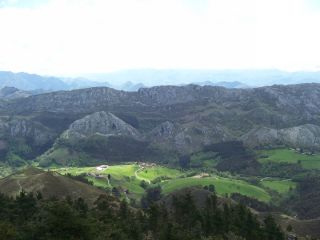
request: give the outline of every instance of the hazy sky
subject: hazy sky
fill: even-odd
[[[68,75],[85,73],[106,72],[124,69],[151,68],[231,69],[246,68],[277,68],[287,70],[320,70],[320,0],[0,0],[0,70],[23,71],[55,75]]]

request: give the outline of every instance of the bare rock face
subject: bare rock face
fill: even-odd
[[[34,141],[36,145],[41,145],[49,141],[53,140],[56,134],[52,134],[50,130],[37,123],[28,121],[26,120],[22,120],[16,119],[18,120],[14,120],[9,123],[9,130],[11,137],[17,137],[32,138]]]
[[[142,137],[139,132],[133,127],[111,113],[102,111],[101,112],[97,112],[87,116],[81,119],[77,120],[70,125],[69,129],[62,134],[62,138],[70,139],[71,140],[75,140],[92,136],[96,134],[106,136],[106,137],[111,136],[128,136],[138,140]]]
[[[171,122],[167,121],[159,125],[151,131],[150,136],[151,137],[157,138],[168,139],[172,138],[176,135],[177,127]]]
[[[242,136],[241,136],[240,140],[244,142],[245,145],[254,148],[254,147],[265,146],[269,145],[276,144],[279,138],[278,131],[274,129],[263,127],[260,128],[257,128],[253,129],[247,133]]]
[[[53,141],[57,134],[52,132],[51,130],[40,124],[40,123],[25,119],[15,118],[13,119],[1,119],[0,122],[0,134],[3,136],[8,136],[11,138],[24,138],[32,140],[33,144],[37,145],[39,146],[44,145],[52,141]]]
[[[174,150],[177,150],[182,153],[197,151],[201,150],[203,146],[217,142],[231,140],[232,136],[223,127],[218,125],[214,127],[208,127],[193,123],[181,124],[175,124],[171,122],[167,121],[154,128],[148,135],[149,140],[156,145],[161,145],[166,148]]]
[[[285,129],[280,130],[279,132],[282,140],[285,144],[297,147],[309,148],[313,148],[320,149],[320,127],[316,125],[308,124],[304,125],[291,128]]]
[[[316,125],[310,124],[306,124],[304,125],[298,126],[290,128],[281,129],[261,128],[251,130],[240,138],[244,143],[246,145],[250,147],[273,146],[280,145],[278,144],[287,145],[293,147],[299,147],[311,149],[320,149],[320,127]]]

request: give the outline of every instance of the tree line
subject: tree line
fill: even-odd
[[[0,194],[0,239],[13,240],[60,240],[64,239],[91,240],[178,240],[192,240],[196,239],[207,240],[231,240],[236,239],[259,240],[284,240],[284,234],[271,216],[267,217],[262,223],[242,204],[225,204],[219,206],[216,195],[212,194],[207,198],[205,206],[201,207],[196,206],[193,196],[188,192],[181,196],[173,196],[171,206],[155,202],[149,202],[145,208],[132,208],[125,200],[121,201],[110,195],[101,195],[92,206],[88,207],[84,200],[80,198],[76,200],[66,199],[43,199],[40,193],[35,194],[22,192],[15,199]]]

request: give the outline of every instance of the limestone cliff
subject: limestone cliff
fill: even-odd
[[[83,138],[92,136],[96,134],[106,136],[106,137],[111,136],[126,136],[131,137],[135,139],[140,139],[141,137],[140,133],[133,127],[111,113],[102,111],[88,115],[81,119],[77,120],[70,125],[69,129],[62,134],[62,138],[71,140],[75,140]]]
[[[260,128],[251,130],[240,138],[244,143],[246,145],[250,147],[272,146],[283,145],[287,145],[287,146],[304,148],[320,150],[320,127],[316,125],[308,124],[304,125],[282,129]]]

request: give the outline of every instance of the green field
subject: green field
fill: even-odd
[[[272,150],[262,150],[258,152],[259,156],[260,156],[259,160],[261,163],[272,162],[277,162],[296,163],[300,162],[302,167],[306,169],[320,169],[320,155],[318,154],[314,155],[310,155],[298,153],[293,150],[287,149],[274,149]],[[263,156],[265,157],[260,157]]]
[[[139,169],[139,166],[136,164],[127,164],[123,165],[118,165],[110,166],[106,169],[101,171],[97,171],[96,167],[79,167],[59,168],[53,170],[63,174],[69,173],[73,175],[87,174],[91,174],[85,178],[89,179],[88,180],[92,181],[95,186],[110,189],[113,187],[118,187],[124,190],[129,190],[129,191],[133,198],[139,197],[144,193],[144,189],[140,185],[141,180],[137,179],[135,176],[135,171]],[[110,185],[108,184],[107,177],[109,173],[111,177],[110,180]],[[100,176],[95,178],[95,175]]]
[[[178,170],[160,166],[155,166],[157,167],[153,167],[145,169],[144,169],[138,172],[138,176],[147,179],[151,181],[154,180],[159,177],[176,178],[182,175],[183,174],[182,172]]]
[[[256,186],[250,184],[244,181],[232,179],[216,177],[209,177],[205,178],[179,178],[174,180],[168,181],[161,183],[162,188],[164,193],[169,193],[182,188],[193,186],[207,186],[213,184],[215,187],[217,194],[221,195],[233,193],[238,193],[266,202],[270,201],[271,197],[265,190]]]
[[[261,184],[265,187],[275,191],[281,194],[289,193],[290,189],[295,189],[296,187],[296,183],[291,180],[287,179],[283,180],[281,180],[268,179],[266,180],[261,181]]]
[[[271,197],[267,191],[261,187],[250,184],[246,181],[223,177],[214,176],[206,177],[186,177],[187,173],[179,170],[162,166],[140,166],[137,164],[125,164],[119,165],[110,166],[106,169],[99,171],[94,167],[74,167],[51,169],[62,174],[70,173],[70,174],[75,175],[86,174],[86,178],[94,183],[95,186],[110,189],[113,187],[117,187],[124,190],[128,190],[131,197],[134,198],[140,198],[146,190],[141,187],[141,181],[144,180],[148,183],[153,180],[160,178],[165,179],[160,181],[159,182],[165,195],[181,188],[196,186],[206,186],[213,184],[215,187],[217,194],[222,196],[226,194],[239,193],[266,202],[270,201]],[[263,181],[263,187],[273,189],[282,193],[286,193],[286,186],[290,186],[294,187],[294,183],[282,181],[267,181]],[[109,183],[107,177],[109,173],[111,177]]]

